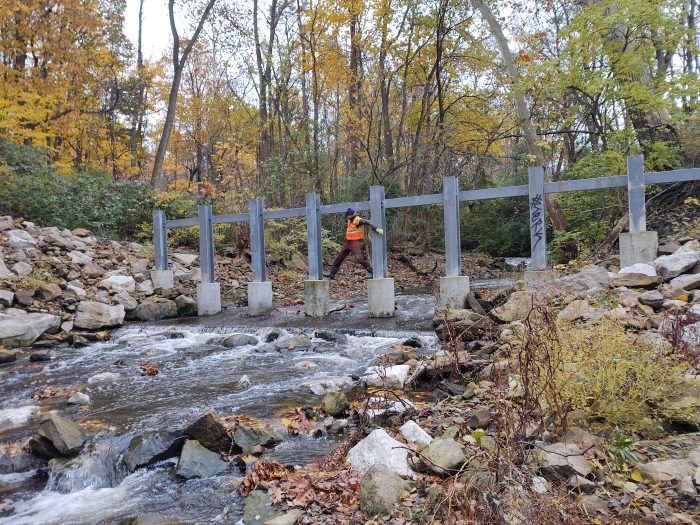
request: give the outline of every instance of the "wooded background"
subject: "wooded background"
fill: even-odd
[[[457,1],[453,0],[276,0],[169,2],[171,47],[158,61],[145,60],[141,49],[142,19],[136,46],[124,36],[125,0],[0,0],[0,170],[0,210],[45,222],[85,223],[112,235],[148,235],[148,211],[153,204],[164,207],[171,216],[192,215],[198,202],[214,202],[217,211],[243,211],[252,196],[264,197],[268,207],[303,206],[305,192],[318,191],[325,202],[366,198],[369,184],[384,184],[390,197],[440,192],[442,176],[458,175],[463,190],[525,182],[528,165],[544,165],[549,180],[624,174],[626,155],[643,153],[649,170],[700,165],[698,0]],[[554,233],[553,258],[576,257],[598,245],[625,211],[625,193],[603,191],[552,197],[546,206]],[[516,255],[528,253],[527,203],[515,199],[465,205],[463,239],[465,246],[496,255]],[[390,240],[429,247],[440,245],[440,211],[425,209],[392,214]],[[85,219],[89,207],[102,203],[103,216]],[[189,21],[178,28],[178,14]]]

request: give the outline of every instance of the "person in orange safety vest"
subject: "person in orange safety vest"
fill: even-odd
[[[346,257],[351,253],[365,269],[369,277],[373,277],[373,270],[370,264],[362,253],[362,241],[365,236],[365,226],[371,227],[377,234],[382,235],[383,230],[357,214],[351,207],[346,210],[346,220],[347,224],[346,235],[346,239],[333,263],[331,271],[323,275],[333,281],[342,264]]]

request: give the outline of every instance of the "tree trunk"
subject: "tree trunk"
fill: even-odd
[[[144,0],[140,0],[139,5],[138,35],[137,46],[137,66],[138,88],[135,107],[134,108],[134,115],[132,115],[132,124],[130,132],[130,143],[131,167],[134,168],[140,165],[139,152],[140,140],[143,130],[143,104],[145,92],[145,84],[143,76],[144,67],[142,46],[143,12]]]
[[[536,165],[545,167],[545,159],[541,148],[538,143],[538,137],[532,121],[529,109],[520,82],[520,75],[516,64],[508,45],[508,42],[498,21],[488,6],[481,0],[471,0],[472,4],[479,10],[486,21],[496,41],[505,66],[512,83],[512,93],[517,109],[521,125],[530,153],[535,159]],[[553,195],[549,194],[545,197],[546,210],[555,230],[565,230],[567,225],[562,210],[556,202]]]

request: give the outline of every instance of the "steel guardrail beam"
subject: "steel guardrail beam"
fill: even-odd
[[[183,227],[198,226],[198,217],[193,217],[195,218],[191,218],[168,220],[165,223],[165,228],[176,228]]]

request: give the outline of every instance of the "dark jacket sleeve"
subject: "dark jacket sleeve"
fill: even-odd
[[[363,225],[367,225],[371,227],[372,229],[376,229],[380,227],[375,225],[369,221],[365,219],[361,219],[360,224]]]

